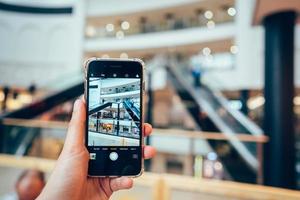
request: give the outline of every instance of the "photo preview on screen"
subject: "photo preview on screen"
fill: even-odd
[[[140,95],[140,78],[116,78],[94,77],[89,77],[89,91],[88,130],[88,146],[139,146],[140,136]]]

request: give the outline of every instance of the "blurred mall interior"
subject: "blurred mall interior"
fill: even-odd
[[[0,0],[0,198],[16,191],[15,184],[24,170],[38,170],[45,173],[46,182],[62,149],[74,101],[83,94],[83,62],[90,57],[113,58],[140,58],[146,63],[147,71],[146,78],[145,121],[153,125],[153,134],[146,142],[156,148],[158,154],[145,164],[145,174],[136,179],[133,189],[115,193],[112,199],[121,200],[149,199],[153,200],[190,199],[251,199],[255,200],[280,199],[300,199],[300,122],[300,0],[292,0],[140,0]],[[134,137],[133,128],[125,125],[121,131]],[[109,131],[111,124],[100,124],[97,129]],[[112,118],[113,112],[106,116]]]

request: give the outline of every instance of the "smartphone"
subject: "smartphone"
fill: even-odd
[[[86,138],[85,143],[90,155],[88,171],[88,175],[98,177],[139,176],[143,170],[143,159],[142,155],[143,135],[142,122],[143,124],[143,97],[145,85],[144,78],[144,65],[142,61],[138,59],[108,59],[92,58],[87,61],[85,65],[85,73],[86,77],[85,86],[85,94],[87,110],[86,115]]]

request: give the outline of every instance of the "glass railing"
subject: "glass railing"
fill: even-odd
[[[19,156],[25,156],[23,155],[38,157],[49,158],[56,159],[60,153],[62,148],[68,124],[66,122],[52,121],[31,120],[17,119],[13,119],[7,118],[2,120],[0,125],[1,135],[1,151],[2,153],[18,155]]]

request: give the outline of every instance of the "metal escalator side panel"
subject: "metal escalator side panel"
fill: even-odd
[[[13,154],[22,156],[27,154],[28,151],[36,137],[39,135],[39,128],[32,128],[17,126],[9,126],[3,125],[3,131],[4,132],[0,133],[5,135],[5,141],[6,145],[5,145],[3,153]]]
[[[83,94],[84,89],[84,85],[83,82],[80,83],[73,86],[56,93],[50,95],[37,101],[30,104],[17,110],[0,115],[0,118],[19,118],[28,119],[33,118],[51,109],[56,106],[73,99]]]
[[[235,132],[225,123],[223,121],[218,115],[210,104],[210,102],[204,99],[203,99],[201,95],[196,93],[196,92],[184,79],[180,78],[180,76],[177,71],[173,67],[169,67],[168,70],[169,72],[176,80],[181,86],[183,88],[189,92],[194,99],[200,106],[209,116],[210,118],[218,127],[228,138],[230,142],[249,166],[250,166],[253,171],[257,171],[258,167],[258,163],[257,159],[246,147],[241,141],[239,141],[235,135]]]
[[[136,125],[139,126],[140,118],[140,113],[138,109],[127,100],[123,102],[123,104],[126,110],[130,116],[133,120]]]
[[[108,107],[112,106],[112,102],[110,102],[100,105],[98,105],[93,108],[91,108],[88,112],[89,115],[91,115],[104,109]]]
[[[24,135],[23,139],[22,139],[21,143],[16,150],[14,154],[22,156],[27,154],[29,149],[32,145],[36,137],[38,137],[39,133],[39,128],[29,128]]]

